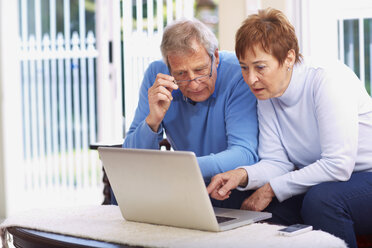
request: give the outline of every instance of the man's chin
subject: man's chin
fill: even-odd
[[[191,95],[187,97],[189,98],[189,99],[195,102],[202,102],[208,99],[210,95],[203,95],[195,96]]]
[[[213,92],[211,94],[210,90],[205,89],[198,92],[187,92],[187,97],[191,100],[195,102],[202,102],[206,100],[211,96]]]

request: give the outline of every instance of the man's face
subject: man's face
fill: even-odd
[[[195,102],[201,102],[207,100],[214,92],[217,75],[217,68],[219,60],[218,51],[217,49],[214,54],[213,64],[211,57],[207,52],[203,46],[194,41],[191,45],[195,52],[189,53],[184,52],[170,53],[168,56],[168,60],[172,75],[176,81],[181,81],[178,85],[183,95]],[[192,80],[192,79],[200,77],[200,79]],[[212,75],[209,77],[212,68]],[[193,81],[186,82],[188,79]]]

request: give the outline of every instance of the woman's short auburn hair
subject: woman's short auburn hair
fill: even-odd
[[[257,12],[259,13],[250,15],[243,23],[236,33],[235,50],[236,54],[239,59],[243,59],[248,49],[252,49],[253,53],[256,45],[260,45],[265,52],[270,54],[276,58],[281,66],[287,57],[288,51],[292,49],[295,51],[296,55],[295,63],[300,62],[302,56],[299,52],[299,48],[297,39],[294,28],[283,13],[281,11],[271,8],[266,8]]]

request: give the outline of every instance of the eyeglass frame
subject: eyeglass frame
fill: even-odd
[[[197,80],[202,79],[200,78],[208,77],[208,79],[212,77],[213,69],[214,56],[213,54],[210,56],[211,60],[211,66],[210,73],[206,75],[203,75],[196,77],[192,79],[184,80],[178,80],[174,79],[173,82],[178,85],[187,83],[187,84],[193,81],[198,82]],[[171,73],[171,69],[169,63],[168,65],[168,69],[171,75],[172,75]]]

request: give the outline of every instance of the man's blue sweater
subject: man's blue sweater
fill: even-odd
[[[193,151],[196,155],[205,181],[208,181],[216,174],[230,170],[242,165],[249,165],[258,162],[257,149],[258,129],[256,107],[256,99],[243,79],[238,61],[234,53],[227,52],[219,52],[220,62],[217,69],[217,78],[214,92],[206,101],[193,103],[184,98],[180,89],[172,92],[173,100],[162,122],[158,132],[153,132],[144,120],[149,113],[148,98],[147,91],[153,84],[158,73],[169,74],[168,68],[162,60],[151,63],[145,74],[140,91],[139,101],[133,121],[124,141],[123,148],[159,149],[159,142],[163,137],[164,130],[173,150]]]

